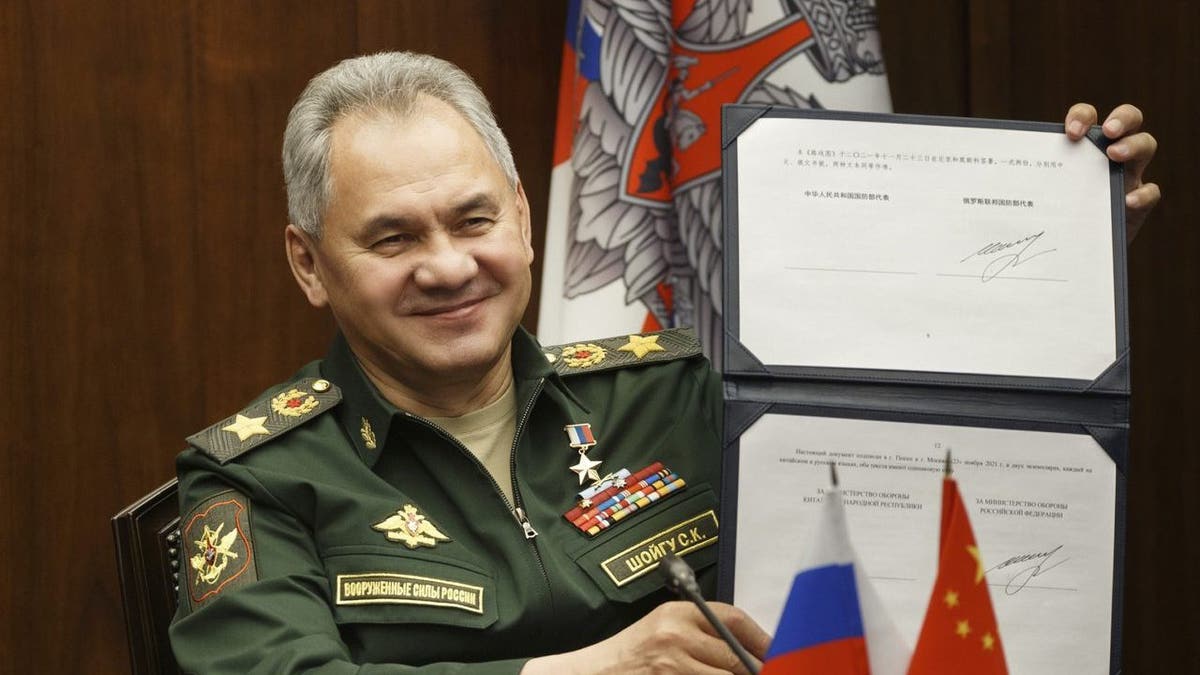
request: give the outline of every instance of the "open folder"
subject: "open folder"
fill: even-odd
[[[1129,384],[1122,168],[1107,159],[1099,130],[1074,144],[1053,124],[794,110],[765,106],[726,106],[723,121],[725,327],[721,348],[726,397],[720,593],[773,630],[790,577],[810,535],[831,461],[838,463],[854,543],[888,610],[911,642],[918,632],[936,569],[940,476],[948,448],[976,531],[1012,673],[1115,672],[1119,669],[1125,478],[1128,456]]]

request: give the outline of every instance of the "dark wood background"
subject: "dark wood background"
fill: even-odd
[[[286,220],[278,157],[285,114],[308,78],[343,57],[389,48],[427,51],[455,61],[476,77],[492,100],[515,149],[537,225],[544,222],[564,8],[559,2],[496,0],[309,2],[3,0],[0,5],[0,250],[0,382],[9,392],[0,403],[0,506],[0,672],[121,673],[129,668],[108,517],[170,476],[184,436],[239,408],[249,397],[325,351],[331,321],[308,308],[285,267],[280,230]],[[1200,462],[1194,416],[1200,411],[1198,228],[1195,118],[1200,64],[1194,34],[1200,11],[1191,0],[1131,4],[1114,0],[881,0],[880,13],[896,111],[1059,121],[1070,102],[1087,99],[1105,110],[1122,101],[1139,102],[1162,147],[1149,175],[1163,186],[1167,198],[1129,251],[1135,398],[1125,623],[1127,673],[1200,672],[1197,517]]]

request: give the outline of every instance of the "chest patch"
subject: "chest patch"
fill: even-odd
[[[249,522],[249,502],[242,494],[231,490],[212,496],[195,507],[184,522],[181,534],[186,557],[184,564],[186,570],[188,597],[193,608],[199,607],[222,593],[258,579]]]
[[[669,553],[682,557],[692,552],[714,544],[718,541],[718,522],[714,510],[710,509],[700,514],[682,521],[631,546],[602,561],[599,565],[616,586],[620,587],[656,569],[662,557]]]
[[[389,604],[410,604],[453,608],[477,614],[484,614],[484,591],[483,587],[437,578],[405,574],[378,572],[379,573],[339,574],[336,578],[336,605]]]

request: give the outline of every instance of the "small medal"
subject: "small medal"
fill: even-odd
[[[602,462],[588,459],[586,452],[597,443],[592,432],[590,423],[568,424],[563,428],[568,436],[570,447],[577,450],[579,455],[579,462],[568,468],[577,474],[580,486],[587,480],[598,481],[601,477],[596,469]]]

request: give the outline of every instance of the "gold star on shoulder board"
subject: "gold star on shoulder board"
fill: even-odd
[[[256,435],[269,435],[270,431],[265,428],[264,423],[267,418],[266,416],[250,418],[238,413],[234,422],[226,426],[222,427],[222,431],[227,431],[238,435],[239,441],[243,442]]]
[[[634,354],[636,358],[640,360],[649,352],[666,351],[663,347],[657,343],[659,335],[653,335],[645,337],[637,335],[628,335],[629,342],[618,348],[621,351],[630,352]]]

